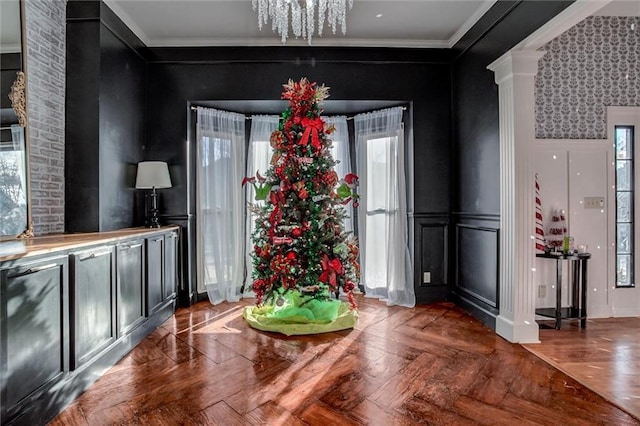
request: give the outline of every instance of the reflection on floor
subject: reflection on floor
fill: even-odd
[[[541,344],[523,345],[525,348],[605,398],[611,401],[640,420],[640,318],[632,317],[630,318],[614,318],[589,320],[586,329],[579,328],[577,321],[563,322],[561,330],[549,329],[540,329]]]
[[[453,304],[441,303],[406,309],[358,296],[360,320],[355,329],[317,335],[288,337],[251,329],[241,315],[243,306],[254,303],[253,299],[213,306],[205,301],[186,309],[181,309],[111,369],[52,422],[50,426],[91,425],[343,425],[512,425],[639,425],[634,418],[516,344],[511,344]]]

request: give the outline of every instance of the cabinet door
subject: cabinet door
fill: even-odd
[[[55,383],[59,381],[68,369],[69,348],[68,335],[68,261],[66,256],[56,256],[33,262],[25,262],[0,270],[0,424],[4,424],[9,419],[24,409],[32,400],[36,399]]]
[[[144,255],[143,244],[144,240],[134,240],[117,245],[117,298],[118,336],[122,336],[134,328],[144,320],[144,286],[145,282],[144,271]]]
[[[91,250],[74,253],[71,257],[71,304],[72,314],[71,323],[72,341],[71,345],[72,353],[72,368],[78,367],[115,341],[116,337],[115,284],[115,257],[113,247],[98,247]]]
[[[164,301],[162,283],[163,285],[163,256],[164,236],[160,235],[146,239],[146,252],[147,256],[146,261],[147,268],[146,273],[146,279],[147,285],[146,289],[147,301],[147,316],[153,315],[162,305]]]
[[[176,297],[178,278],[178,233],[174,231],[165,235],[164,269],[164,280],[163,295],[165,300],[173,299]]]

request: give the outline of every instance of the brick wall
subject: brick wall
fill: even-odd
[[[65,188],[64,173],[65,135],[65,86],[66,0],[26,0],[25,7],[27,58],[27,88],[28,122],[30,150],[31,194],[32,217],[36,235],[64,232],[64,210]]]

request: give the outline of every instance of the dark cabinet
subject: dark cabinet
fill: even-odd
[[[71,369],[78,368],[116,340],[116,291],[115,258],[113,246],[105,246],[84,251],[72,253],[70,258],[71,286],[70,290],[71,300],[71,319],[70,323],[72,340],[71,349]]]
[[[177,294],[179,264],[178,253],[178,235],[177,231],[173,231],[165,235],[164,252],[164,277],[163,296],[165,301],[175,299]]]
[[[145,272],[144,239],[135,239],[117,245],[117,300],[118,336],[125,334],[144,321],[145,315]]]
[[[68,311],[68,256],[52,256],[37,260],[0,265],[0,408],[0,423],[4,424],[25,409],[33,400],[50,391],[53,385],[59,382],[69,370],[68,357],[69,352]]]
[[[146,239],[146,246],[147,264],[146,276],[147,316],[150,316],[163,306],[164,300],[163,282],[164,274],[164,236],[160,235]]]
[[[178,233],[175,231],[162,235],[156,236],[146,239],[146,284],[146,298],[147,316],[150,316],[168,304],[173,302],[176,296],[177,289]]]
[[[102,233],[69,235],[33,239],[27,242],[0,242],[0,355],[0,425],[17,425],[45,424],[97,379],[110,366],[116,363],[137,344],[174,313],[177,278],[177,245],[179,240],[176,226],[160,229],[133,229]]]

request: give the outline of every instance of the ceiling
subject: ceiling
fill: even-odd
[[[281,46],[280,36],[272,31],[268,24],[259,32],[257,12],[252,10],[251,0],[103,0],[148,47],[177,46]],[[353,9],[347,13],[347,35],[333,34],[326,27],[322,37],[314,36],[313,45],[324,46],[451,48],[477,20],[494,4],[497,0],[354,0]],[[20,52],[19,0],[0,0],[0,53]],[[597,15],[640,16],[640,0],[584,0],[601,2],[603,6]],[[287,42],[288,46],[306,45],[306,41],[291,37]]]
[[[177,46],[278,46],[282,44],[279,35],[272,31],[270,22],[260,31],[258,27],[258,13],[252,9],[252,0],[105,0],[105,2],[148,47]],[[321,38],[314,34],[312,45],[325,46],[451,48],[477,20],[494,4],[496,0],[353,0],[353,9],[347,12],[347,27],[346,36],[339,30],[334,36],[326,24]],[[289,46],[306,45],[307,41],[290,37],[285,44]]]

